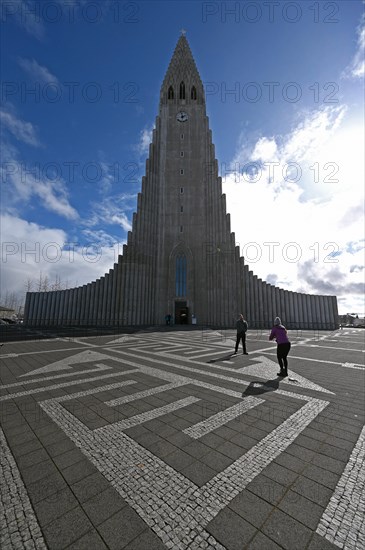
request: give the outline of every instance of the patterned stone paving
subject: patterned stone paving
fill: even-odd
[[[0,398],[3,429],[0,433],[1,455],[1,548],[80,548],[141,550],[186,549],[288,549],[328,550],[336,548],[356,550],[365,549],[364,514],[365,465],[363,331],[344,331],[328,334],[295,333],[291,337],[295,351],[289,358],[290,380],[276,377],[275,348],[262,332],[248,333],[249,356],[232,356],[233,331],[166,331],[115,337],[76,338],[42,346],[37,343],[7,343],[2,350]]]

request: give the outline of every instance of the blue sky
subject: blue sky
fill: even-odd
[[[64,287],[87,283],[111,269],[126,239],[144,171],[151,131],[158,111],[160,88],[181,29],[185,30],[207,94],[207,108],[233,231],[243,254],[256,275],[289,290],[338,295],[339,313],[354,312],[363,313],[364,271],[364,142],[364,4],[361,0],[273,2],[128,1],[67,0],[2,0],[1,121],[2,160],[1,164],[2,300],[7,292],[23,293],[26,279],[48,278],[49,286],[59,277]]]

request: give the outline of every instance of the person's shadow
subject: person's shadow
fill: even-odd
[[[221,357],[213,359],[211,359],[206,363],[213,363],[230,360],[234,355],[235,357],[238,356],[231,353],[228,354],[228,355]]]
[[[243,392],[242,397],[250,395],[258,395],[269,392],[279,390],[279,383],[282,379],[278,377],[271,380],[267,380],[266,382],[258,381],[252,381]]]

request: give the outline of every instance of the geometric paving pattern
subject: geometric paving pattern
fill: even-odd
[[[5,344],[0,398],[3,429],[0,433],[1,457],[1,548],[45,548],[206,549],[308,548],[325,550],[339,548],[359,550],[365,548],[364,515],[365,462],[364,395],[364,369],[348,369],[345,364],[362,365],[364,348],[357,332],[322,333],[320,339],[310,333],[290,334],[296,360],[289,359],[289,380],[276,377],[277,365],[270,357],[276,349],[263,333],[248,333],[248,356],[232,355],[233,331],[174,331],[137,333],[132,336],[81,338],[55,347],[54,341],[43,342],[41,353],[32,352],[32,343]]]

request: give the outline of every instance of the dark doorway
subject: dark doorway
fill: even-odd
[[[186,306],[186,302],[180,301],[182,302],[175,302],[175,324],[188,324],[189,320],[188,315],[188,307]]]

